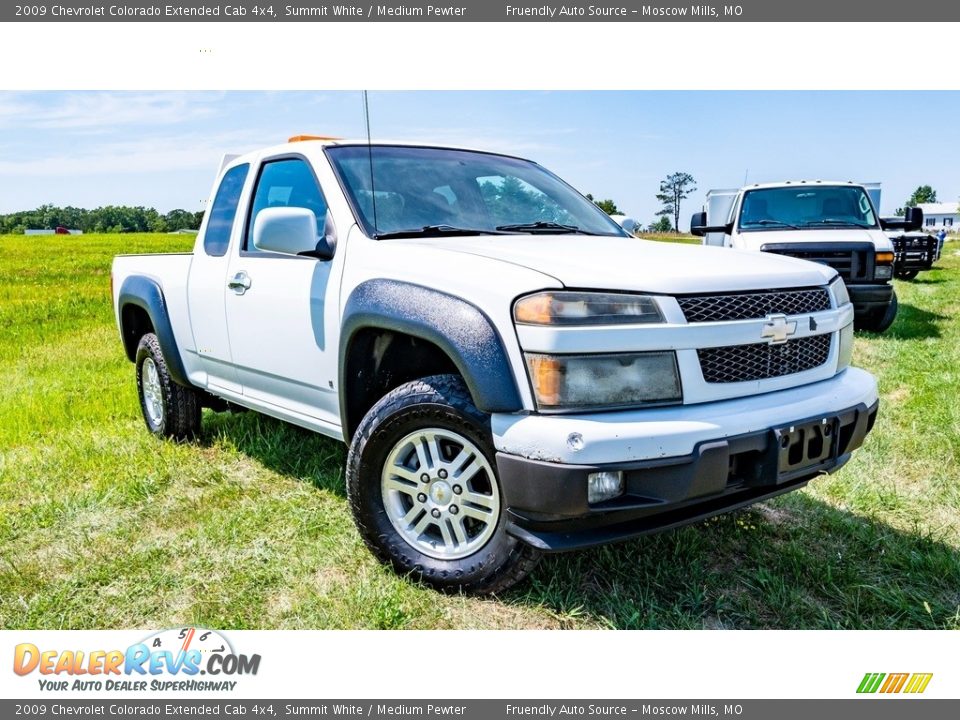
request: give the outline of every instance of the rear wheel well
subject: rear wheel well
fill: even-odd
[[[451,358],[439,347],[433,343],[414,336],[379,328],[366,328],[358,331],[352,339],[344,360],[344,386],[341,390],[344,394],[344,437],[349,440],[370,408],[381,398],[392,390],[410,381],[433,375],[452,374],[460,376],[460,372]]]
[[[129,302],[121,308],[120,317],[120,322],[122,339],[128,359],[132,361],[136,358],[137,349],[140,339],[146,334],[154,332],[154,328],[151,318],[145,309]]]

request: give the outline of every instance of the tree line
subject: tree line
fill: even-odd
[[[93,209],[44,205],[36,209],[0,215],[0,234],[23,234],[27,229],[52,230],[60,227],[92,233],[172,232],[180,230],[197,230],[202,220],[203,211],[193,212],[177,208],[164,214],[155,209],[141,206],[104,206]]]

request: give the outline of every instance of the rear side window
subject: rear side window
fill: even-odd
[[[222,180],[216,194],[210,213],[204,237],[204,251],[211,256],[222,256],[226,254],[235,217],[240,197],[250,165],[245,164],[236,166],[227,171]]]
[[[250,252],[260,252],[253,244],[253,228],[257,214],[264,209],[276,207],[298,207],[312,210],[316,218],[318,237],[324,237],[328,207],[311,169],[305,160],[296,158],[267,161],[262,167],[254,194],[245,237],[244,250]]]

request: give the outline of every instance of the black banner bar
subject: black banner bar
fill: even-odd
[[[959,716],[960,700],[870,696],[862,699],[832,700],[555,700],[250,700],[218,699],[203,701],[171,699],[135,700],[114,699],[82,700],[60,700],[49,698],[18,701],[0,700],[0,717],[9,718],[25,717],[40,720],[68,717],[139,718],[195,717],[212,718],[349,718],[441,720],[560,720],[587,718],[592,720],[665,717],[725,718],[732,720],[808,720],[812,718],[843,718],[847,720],[936,720]]]
[[[229,3],[183,0],[169,4],[139,0],[104,2],[84,0],[27,0],[22,3],[3,3],[0,7],[0,22],[402,22],[805,22],[947,22],[960,20],[960,3],[937,0],[914,0],[908,3],[885,0],[737,0],[719,3],[695,4],[670,1],[613,0],[593,3],[568,3],[492,0],[436,0],[432,2],[329,2],[325,0],[297,0],[274,2],[259,0],[237,0]]]

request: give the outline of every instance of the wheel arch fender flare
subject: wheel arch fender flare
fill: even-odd
[[[124,307],[131,306],[141,308],[148,316],[161,348],[171,379],[183,386],[191,386],[178,350],[162,288],[155,279],[142,275],[130,275],[123,281],[118,296],[118,313],[121,333],[127,357],[132,362],[136,357],[136,343],[129,341],[130,336],[124,325]]]
[[[488,413],[522,411],[523,404],[502,337],[491,319],[477,306],[453,295],[412,283],[385,279],[372,279],[359,284],[351,293],[344,306],[339,351],[339,369],[341,416],[345,424],[347,417],[347,366],[353,340],[359,331],[370,328],[387,330],[412,336],[434,344],[447,354],[462,376],[478,409]]]

